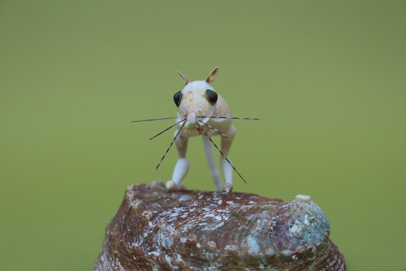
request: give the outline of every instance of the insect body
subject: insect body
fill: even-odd
[[[232,119],[244,119],[259,120],[248,118],[233,118],[230,109],[226,101],[219,95],[215,91],[211,84],[214,80],[218,72],[218,66],[209,75],[206,80],[190,82],[179,72],[179,74],[185,86],[182,91],[176,92],[173,98],[177,108],[177,117],[163,118],[162,119],[169,119],[176,118],[176,123],[155,136],[150,139],[152,139],[175,126],[178,128],[174,135],[174,138],[155,170],[157,170],[174,142],[175,142],[178,150],[179,157],[174,169],[172,179],[166,183],[167,190],[171,190],[181,183],[188,171],[190,163],[186,158],[186,150],[189,137],[201,135],[202,137],[205,154],[215,186],[217,191],[231,192],[233,187],[233,169],[245,181],[235,168],[227,157],[236,132],[235,128],[232,124]],[[219,172],[216,167],[213,152],[212,144],[218,149],[221,154],[220,164],[222,169],[225,184],[222,183]],[[221,151],[218,147],[210,138],[215,135],[221,135]],[[160,120],[160,119],[147,119],[133,122]]]

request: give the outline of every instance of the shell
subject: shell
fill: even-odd
[[[179,190],[167,192],[163,184],[154,182],[150,185],[133,185],[127,188],[123,201],[117,213],[107,226],[104,242],[94,267],[96,271],[119,270],[288,270],[346,270],[345,259],[340,251],[329,238],[330,228],[329,221],[318,205],[313,202],[309,196],[298,195],[292,202],[285,202],[279,199],[270,199],[247,193],[231,193],[203,192],[195,190]]]

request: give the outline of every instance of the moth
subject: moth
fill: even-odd
[[[175,142],[178,151],[179,157],[173,171],[172,180],[166,181],[166,189],[173,190],[182,182],[189,170],[190,163],[186,158],[186,153],[189,137],[202,136],[204,150],[214,184],[217,191],[231,192],[233,188],[233,170],[237,173],[244,182],[246,182],[227,157],[232,143],[236,133],[236,129],[232,124],[232,119],[255,120],[260,120],[257,118],[245,118],[233,117],[230,109],[226,101],[215,90],[211,84],[214,80],[220,68],[216,67],[205,80],[189,82],[182,73],[178,72],[184,84],[184,88],[180,91],[176,92],[173,97],[174,102],[177,107],[177,116],[164,118],[137,120],[132,122],[140,122],[171,119],[176,119],[176,123],[151,138],[151,140],[176,126],[177,130],[171,143],[155,169],[155,172],[159,167],[172,146]],[[215,163],[212,144],[221,153],[220,164],[222,170],[225,184],[221,181],[220,175]],[[221,149],[213,142],[212,137],[218,135],[221,137]]]

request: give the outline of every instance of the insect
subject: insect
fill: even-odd
[[[246,182],[227,157],[236,132],[235,128],[232,124],[232,119],[259,120],[258,118],[242,118],[232,117],[230,109],[226,101],[221,96],[217,94],[211,84],[214,80],[220,68],[216,67],[209,75],[206,80],[189,82],[182,73],[178,72],[184,84],[183,90],[176,92],[173,97],[174,102],[177,107],[177,116],[164,118],[139,120],[132,122],[140,122],[171,119],[176,119],[176,123],[149,139],[151,140],[175,126],[177,130],[171,143],[155,169],[156,172],[175,141],[179,157],[174,169],[172,179],[166,182],[166,187],[169,191],[175,189],[185,177],[189,170],[190,163],[186,158],[186,153],[189,137],[202,135],[204,150],[214,184],[217,191],[231,192],[233,188],[233,170]],[[220,163],[222,170],[225,184],[223,185],[220,175],[215,163],[212,145],[221,153]],[[211,137],[217,135],[221,135],[221,150],[213,141]]]

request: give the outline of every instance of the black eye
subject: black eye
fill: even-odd
[[[179,107],[182,96],[182,94],[180,90],[179,92],[175,93],[173,97],[173,99],[177,107]]]
[[[217,93],[215,91],[208,89],[205,91],[205,95],[208,102],[213,105],[216,104],[218,97]]]

